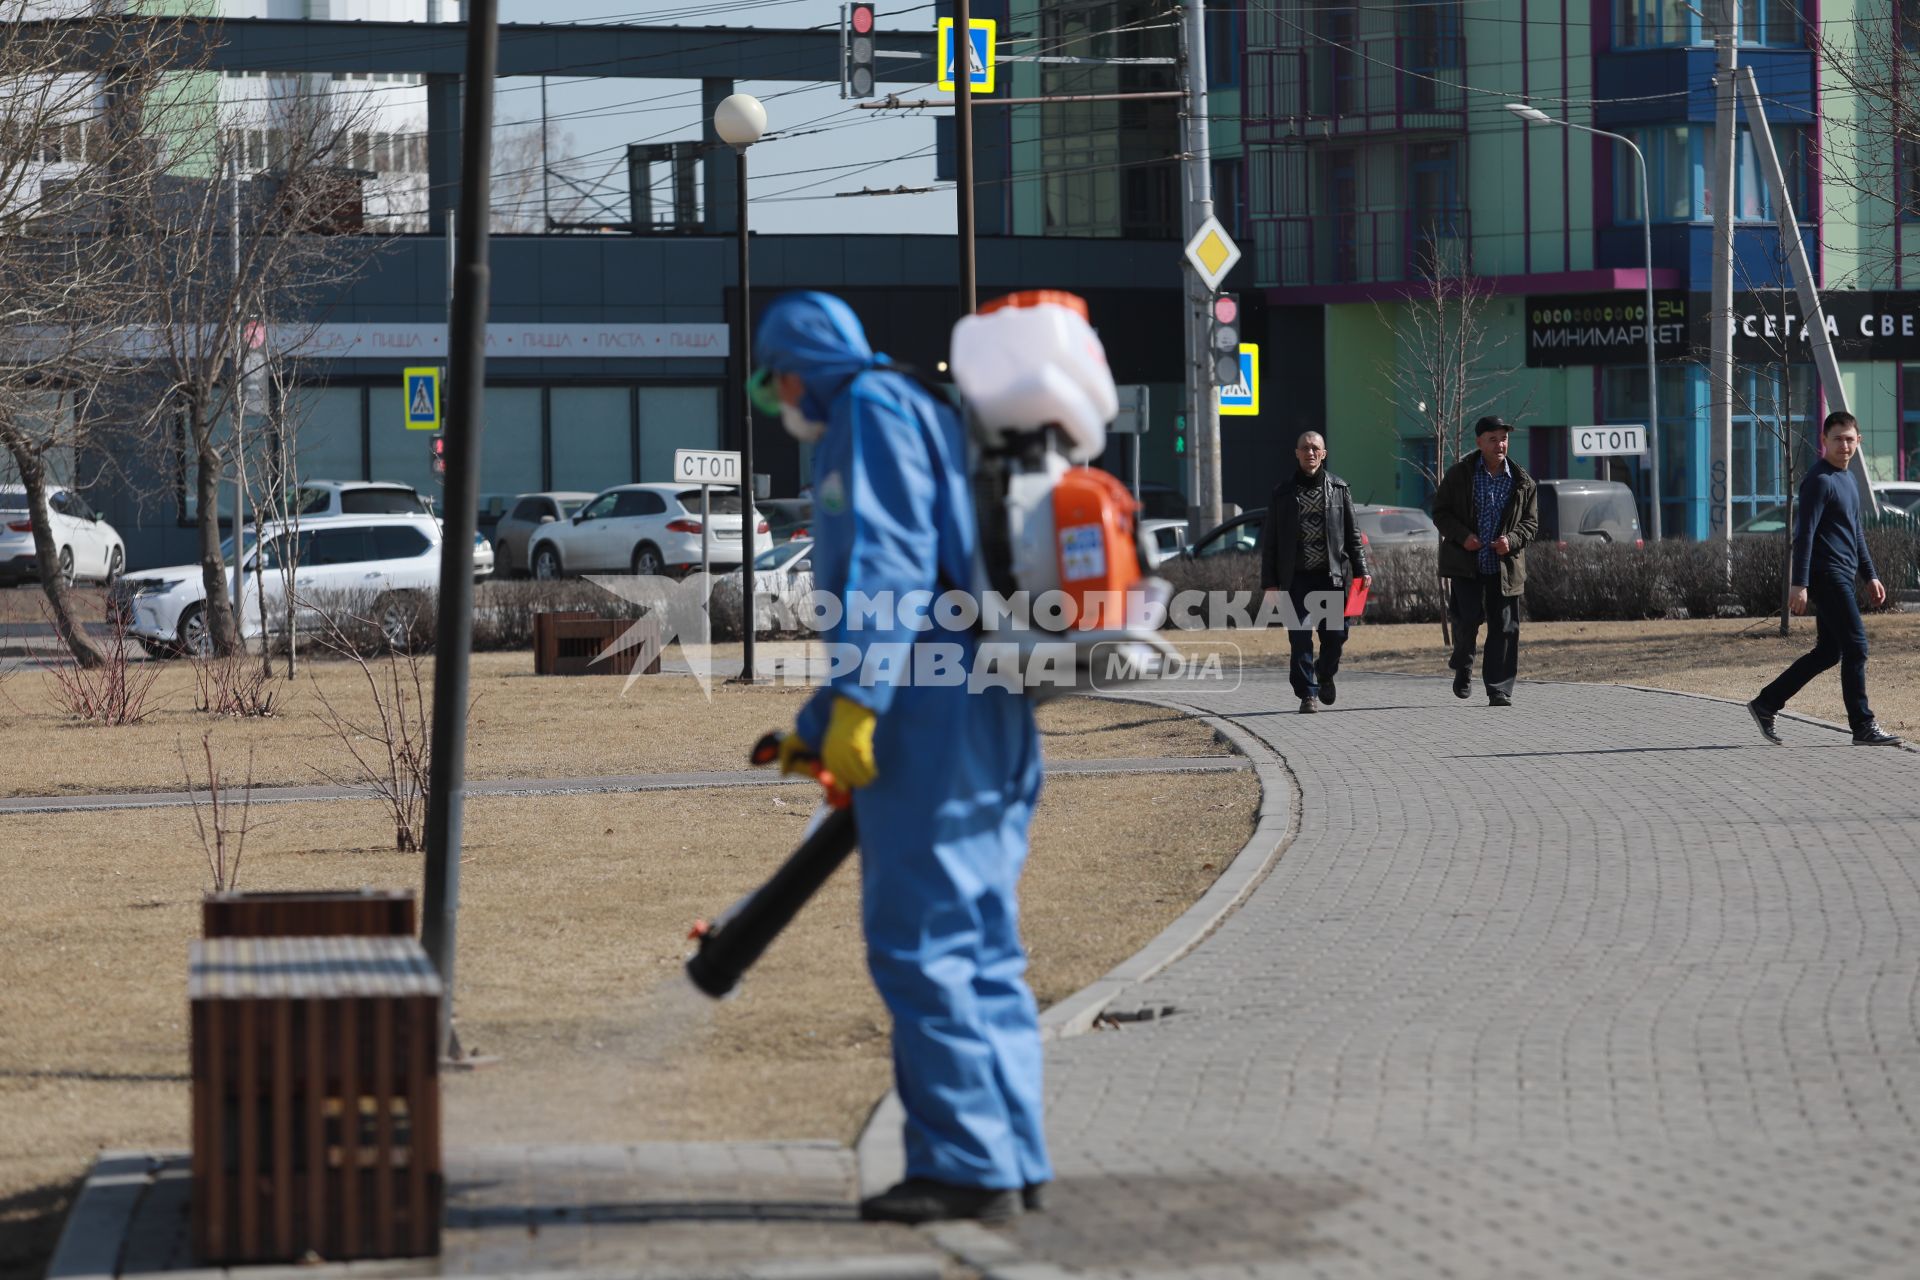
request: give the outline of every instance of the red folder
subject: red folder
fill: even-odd
[[[1367,584],[1364,579],[1354,578],[1349,583],[1346,594],[1344,618],[1357,618],[1363,614],[1369,598],[1369,592]]]

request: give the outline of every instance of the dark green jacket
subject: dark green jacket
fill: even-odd
[[[1443,477],[1434,497],[1433,519],[1441,534],[1439,565],[1442,577],[1473,578],[1479,574],[1478,552],[1465,549],[1466,538],[1476,534],[1478,523],[1474,509],[1474,469],[1483,465],[1477,450],[1451,467]],[[1508,501],[1500,517],[1498,532],[1510,539],[1511,549],[1499,559],[1502,594],[1509,596],[1523,595],[1525,586],[1525,549],[1538,532],[1537,486],[1532,478],[1509,456],[1513,484]]]

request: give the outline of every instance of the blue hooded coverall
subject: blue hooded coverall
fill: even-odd
[[[852,796],[862,855],[862,909],[870,972],[893,1017],[894,1080],[905,1110],[906,1175],[971,1187],[1011,1189],[1052,1179],[1042,1128],[1041,1059],[1036,1003],[1024,979],[1026,956],[1018,935],[1016,889],[1043,770],[1029,698],[1006,689],[919,683],[910,678],[914,646],[963,644],[967,671],[973,666],[974,636],[936,626],[916,631],[891,609],[878,618],[844,616],[823,638],[873,661],[876,646],[897,646],[899,680],[861,678],[866,662],[819,690],[797,717],[797,731],[816,750],[824,743],[834,698],[846,697],[873,710],[876,780]],[[804,415],[827,426],[813,458],[813,560],[816,589],[846,602],[852,592],[939,593],[972,581],[976,536],[964,425],[958,414],[872,351],[852,310],[830,295],[798,292],[776,301],[761,322],[755,353],[770,369],[802,378]]]

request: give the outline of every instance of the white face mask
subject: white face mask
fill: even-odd
[[[814,421],[806,417],[798,406],[783,403],[781,409],[781,419],[783,425],[790,435],[803,443],[812,443],[819,440],[826,429],[826,424]]]

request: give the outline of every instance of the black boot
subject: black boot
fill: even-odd
[[[1022,1208],[1026,1212],[1043,1212],[1046,1207],[1046,1183],[1029,1183],[1024,1186],[1021,1193]]]
[[[1463,668],[1455,670],[1452,687],[1455,698],[1465,699],[1470,697],[1472,678],[1470,669]]]
[[[949,1220],[975,1220],[991,1223],[1008,1221],[1020,1211],[1020,1194],[1012,1190],[962,1186],[924,1178],[912,1178],[897,1184],[885,1192],[861,1202],[860,1213],[862,1220],[896,1222],[910,1224]]]

